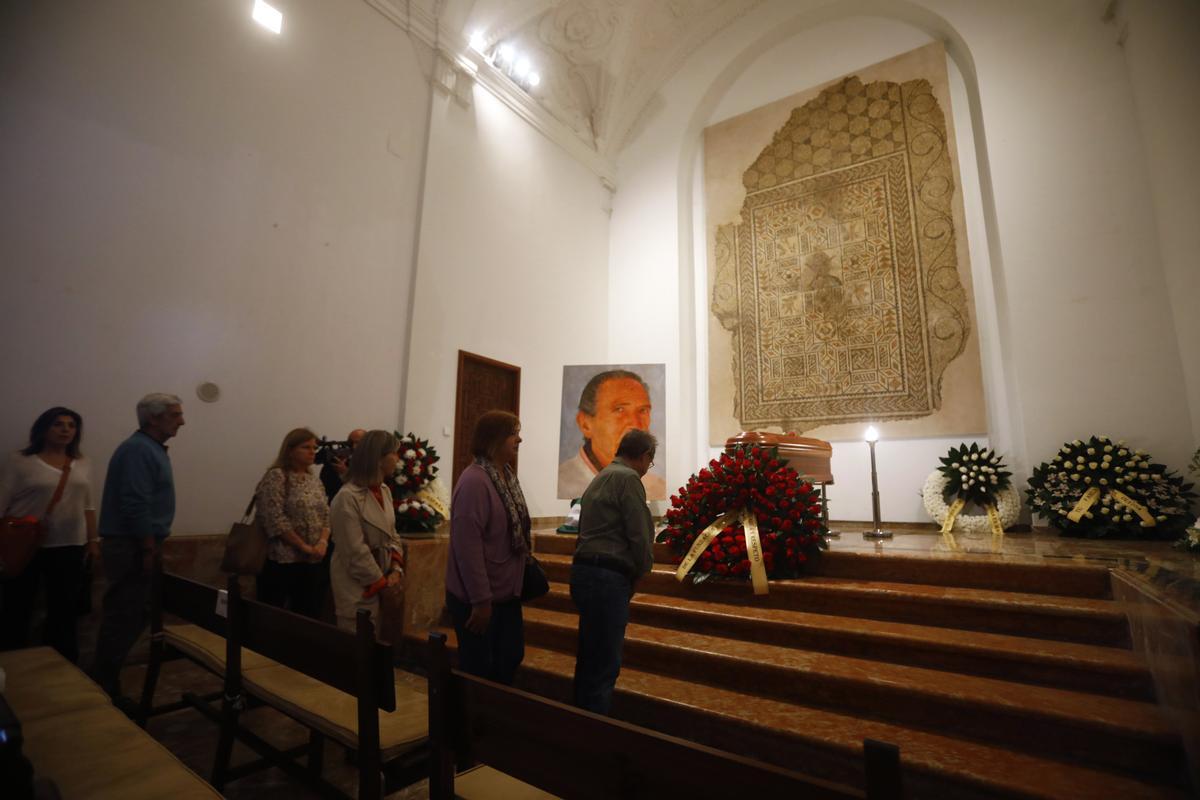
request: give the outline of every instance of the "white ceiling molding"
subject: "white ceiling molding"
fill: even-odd
[[[615,168],[611,160],[600,153],[588,136],[583,136],[468,46],[468,32],[439,30],[436,5],[432,8],[411,0],[363,0],[389,20],[433,49],[436,57],[431,83],[436,88],[453,96],[461,103],[470,104],[470,86],[476,82],[486,89],[524,120],[597,175],[607,188],[613,189]],[[526,20],[539,19],[553,3],[545,0],[523,5]],[[489,46],[497,40],[489,38]]]

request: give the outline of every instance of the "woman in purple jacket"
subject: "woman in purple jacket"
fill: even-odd
[[[446,575],[447,601],[457,635],[460,670],[505,684],[511,684],[524,654],[523,625],[520,597],[526,558],[530,551],[530,518],[524,497],[513,468],[521,440],[519,418],[506,411],[487,411],[476,424],[471,447],[475,461],[461,473],[452,495],[450,551]]]

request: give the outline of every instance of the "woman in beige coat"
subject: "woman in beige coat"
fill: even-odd
[[[381,429],[368,432],[354,449],[345,483],[334,499],[330,509],[330,526],[335,547],[330,566],[330,574],[338,626],[352,631],[356,628],[355,615],[360,608],[370,611],[378,633],[380,603],[379,594],[385,587],[398,585],[403,574],[402,544],[395,530],[395,516],[391,493],[382,478],[394,472],[397,464],[399,443],[393,434]]]

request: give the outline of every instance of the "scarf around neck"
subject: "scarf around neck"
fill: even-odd
[[[510,466],[504,465],[502,474],[491,461],[477,456],[474,462],[486,472],[496,489],[504,505],[509,525],[513,551],[517,553],[527,553],[531,551],[528,533],[530,526],[530,518],[525,499],[517,479]]]

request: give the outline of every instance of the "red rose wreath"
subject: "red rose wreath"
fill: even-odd
[[[800,576],[804,563],[827,545],[823,537],[824,527],[820,495],[777,455],[776,449],[745,445],[727,452],[691,477],[679,494],[672,497],[666,525],[657,540],[669,544],[676,555],[679,581],[691,573],[694,583],[713,577],[753,580],[756,595],[767,593],[766,580]]]

